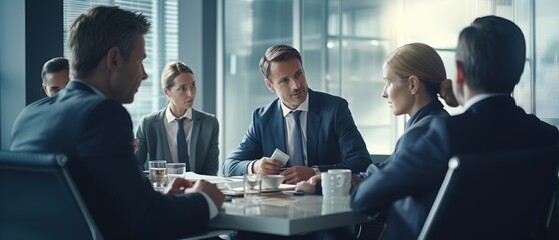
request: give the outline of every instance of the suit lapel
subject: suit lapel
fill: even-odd
[[[307,162],[308,166],[317,165],[317,156],[318,137],[321,121],[321,117],[319,114],[320,110],[318,100],[313,101],[314,92],[309,89],[309,110],[307,114],[307,125],[306,129],[307,135]]]
[[[197,170],[196,165],[196,157],[197,141],[194,140],[198,138],[200,133],[201,127],[200,125],[201,121],[199,121],[200,116],[199,116],[198,112],[193,109],[192,110],[192,127],[190,140],[188,144],[189,144],[190,148],[190,153],[189,158],[190,156],[191,171],[193,171]]]
[[[157,130],[155,131],[157,135],[157,139],[158,143],[153,144],[153,146],[162,146],[162,157],[169,162],[173,162],[170,151],[169,146],[166,130],[164,125],[164,121],[166,121],[165,116],[165,112],[167,108],[165,108],[159,112],[156,118],[155,127]]]
[[[286,145],[285,126],[285,121],[283,115],[283,113],[281,107],[281,100],[278,99],[275,113],[271,122],[272,127],[270,132],[272,133],[273,137],[273,142],[275,146],[275,147],[279,149],[285,153],[289,153],[287,151]],[[282,129],[279,132],[278,129]],[[266,154],[265,151],[264,154]]]

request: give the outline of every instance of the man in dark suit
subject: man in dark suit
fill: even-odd
[[[175,239],[205,229],[211,217],[216,215],[223,202],[224,196],[214,185],[203,181],[193,184],[183,179],[176,180],[165,195],[155,191],[139,169],[132,147],[133,136],[131,117],[121,104],[132,102],[141,82],[147,78],[141,61],[146,57],[144,36],[149,30],[150,24],[144,16],[115,7],[98,6],[79,16],[70,27],[68,42],[72,79],[65,89],[55,96],[40,100],[28,106],[20,113],[13,127],[11,151],[20,151],[65,153],[69,159],[68,167],[82,197],[101,233],[105,239]]]
[[[285,182],[293,184],[308,179],[319,172],[334,168],[341,168],[350,169],[355,173],[364,171],[371,162],[365,143],[354,122],[346,100],[338,97],[308,89],[300,53],[294,48],[284,45],[278,45],[268,48],[265,54],[260,61],[260,69],[265,78],[264,82],[269,90],[277,94],[279,98],[264,107],[256,109],[253,114],[253,119],[243,140],[234,152],[225,161],[223,171],[225,176],[240,175],[253,173],[272,174],[278,174],[284,165],[277,159],[270,158],[276,148],[289,155],[290,159],[287,164],[290,168],[281,172],[285,177]],[[302,145],[301,156],[297,161],[297,141]],[[298,131],[303,134],[297,134],[293,131]],[[300,115],[294,115],[298,110]]]
[[[453,84],[453,90],[458,101],[466,109],[463,114],[433,120],[425,136],[413,144],[406,145],[399,156],[395,157],[390,164],[381,169],[377,169],[352,192],[351,208],[370,215],[388,208],[387,223],[383,239],[417,239],[445,175],[450,157],[457,154],[468,154],[490,152],[510,149],[543,146],[557,146],[559,139],[558,129],[541,121],[537,117],[525,113],[515,102],[511,95],[515,85],[519,82],[525,63],[526,45],[522,31],[511,21],[495,16],[488,16],[477,19],[460,33],[456,54],[457,77]]]

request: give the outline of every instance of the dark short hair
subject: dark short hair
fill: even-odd
[[[298,50],[290,46],[286,45],[275,45],[270,47],[266,50],[265,54],[260,60],[259,65],[261,72],[266,79],[269,79],[270,69],[271,62],[280,62],[289,60],[294,57],[298,59],[302,66],[302,60],[301,55]]]
[[[67,59],[62,57],[58,57],[51,59],[46,62],[45,63],[42,68],[41,75],[44,84],[45,80],[47,74],[51,73],[50,74],[59,72],[64,70],[68,70],[69,72],[69,63]]]
[[[149,30],[151,25],[148,21],[146,17],[141,14],[121,9],[117,6],[97,6],[92,8],[75,19],[70,28],[69,32],[68,45],[70,56],[70,63],[72,78],[82,79],[88,77],[93,71],[100,61],[107,53],[110,48],[114,47],[118,47],[124,59],[128,61],[135,45],[135,38],[140,34],[146,34]]]
[[[461,31],[456,52],[456,59],[462,66],[468,87],[490,93],[504,93],[511,94],[515,86],[519,81],[525,65],[526,57],[526,44],[524,36],[520,28],[513,22],[504,18],[496,16],[486,16],[475,19],[472,24]]]

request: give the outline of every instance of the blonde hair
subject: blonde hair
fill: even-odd
[[[174,81],[173,80],[181,73],[189,73],[194,74],[191,68],[189,67],[184,63],[180,61],[174,61],[166,64],[162,71],[161,78],[161,82],[162,88],[165,88],[170,90],[174,85]]]
[[[446,77],[446,73],[442,59],[439,55],[431,46],[421,43],[411,43],[402,46],[393,51],[387,58],[386,63],[392,70],[397,75],[401,77],[408,77],[414,75],[425,85],[428,93],[434,98],[439,94],[449,106],[454,107],[458,106],[458,103],[453,93],[451,81]]]

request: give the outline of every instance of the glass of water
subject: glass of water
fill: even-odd
[[[184,178],[184,174],[186,171],[186,163],[168,163],[167,166],[167,172],[169,184],[171,184],[174,180],[176,177]]]
[[[261,190],[261,176],[257,174],[253,174],[255,175],[245,175],[243,179],[244,193],[244,199],[248,201],[256,201],[259,199]]]
[[[167,162],[164,160],[157,160],[153,161],[149,161],[149,166],[150,180],[152,184],[152,185],[156,191],[163,192],[168,183],[167,168]]]

